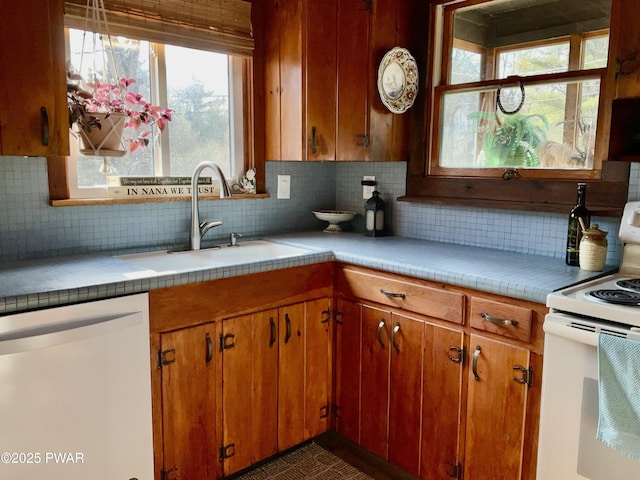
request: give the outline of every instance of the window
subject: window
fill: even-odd
[[[71,155],[68,164],[68,181],[72,198],[97,198],[109,196],[106,187],[113,176],[190,176],[198,163],[204,160],[211,160],[218,164],[229,179],[244,171],[242,60],[238,57],[207,51],[131,39],[121,36],[111,36],[111,48],[104,49],[100,41],[92,45],[94,34],[68,28],[68,57],[72,65],[87,80],[96,75],[109,75],[136,79],[132,89],[154,104],[174,110],[171,121],[162,135],[150,137],[149,145],[119,157],[106,157],[81,154],[75,146],[76,142],[72,138]]]
[[[598,118],[607,65],[610,0],[587,2],[560,0],[551,3],[522,0],[489,0],[482,2],[469,0],[451,2],[436,7],[435,31],[441,33],[439,55],[433,55],[432,75],[431,136],[427,174],[433,176],[502,177],[507,170],[517,171],[517,175],[529,178],[598,178],[603,160],[596,147],[599,130]]]

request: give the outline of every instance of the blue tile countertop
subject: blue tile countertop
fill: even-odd
[[[319,232],[315,233],[298,233],[269,237],[270,240],[320,251],[330,250],[338,261],[404,275],[503,295],[544,304],[549,293],[560,288],[616,271],[618,266],[607,265],[603,272],[590,272],[566,265],[563,259],[484,248],[400,237],[366,237],[360,234],[330,234]]]
[[[0,315],[17,312],[137,293],[154,289],[317,263],[334,260],[420,278],[499,294],[545,304],[547,294],[555,290],[602,274],[583,271],[576,267],[569,267],[560,259],[475,247],[397,237],[373,238],[351,233],[335,234],[316,232],[269,236],[268,240],[305,248],[309,253],[287,258],[170,274],[158,274],[117,258],[99,254],[13,262],[3,262],[0,266]],[[608,267],[605,271],[613,271],[616,267]]]

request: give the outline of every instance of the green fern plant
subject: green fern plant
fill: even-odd
[[[519,114],[509,115],[498,121],[494,113],[486,112],[476,112],[471,116],[477,121],[478,131],[483,135],[482,150],[485,156],[487,166],[534,167],[539,165],[539,158],[536,150],[539,144],[546,141],[546,133],[549,128],[549,123],[544,115],[536,114],[527,115]]]

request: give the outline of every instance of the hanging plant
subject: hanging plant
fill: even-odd
[[[544,115],[536,114],[525,115],[517,113],[513,115],[509,115],[499,120],[494,112],[476,112],[469,116],[477,122],[477,131],[482,137],[482,149],[488,166],[512,166],[535,167],[539,165],[539,158],[536,150],[539,144],[546,141],[546,134],[549,128],[549,123]]]
[[[133,138],[124,138],[128,151],[133,152],[138,148],[148,146],[149,138],[155,127],[160,134],[171,119],[172,110],[154,105],[146,101],[140,93],[133,92],[128,89],[137,81],[122,77],[116,84],[97,81],[86,83],[87,89],[81,88],[79,84],[81,79],[79,75],[72,73],[68,73],[67,94],[70,126],[74,126],[77,130],[88,133],[95,129],[100,129],[118,126],[120,119],[116,117],[123,116],[122,124],[123,128],[131,128],[138,134]]]

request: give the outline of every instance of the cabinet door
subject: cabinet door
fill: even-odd
[[[338,0],[338,20],[337,31],[339,48],[337,50],[337,117],[338,127],[336,135],[336,159],[348,161],[369,160],[368,140],[369,88],[369,82],[375,82],[375,75],[370,75],[376,66],[370,65],[369,45],[370,23],[371,12],[366,8],[366,4],[361,0]]]
[[[454,476],[460,462],[459,442],[460,432],[460,413],[463,388],[463,362],[464,334],[459,331],[427,323],[425,327],[425,346],[423,374],[422,452],[421,457],[421,479],[447,480]]]
[[[63,0],[24,0],[19,2],[0,1],[0,42],[4,47],[0,56],[0,70],[2,77],[0,84],[0,155],[27,155],[32,156],[69,155],[69,129],[66,102],[66,90],[64,50]]]
[[[393,313],[390,326],[391,332],[391,367],[389,401],[389,426],[388,457],[390,462],[406,470],[414,475],[418,475],[420,462],[420,427],[422,371],[423,340],[424,334],[424,322],[402,315]]]
[[[331,26],[336,24],[337,13],[336,8],[337,0],[324,0],[320,2],[305,2],[305,27],[306,33],[304,78],[306,97],[306,155],[303,159],[312,160],[334,160],[336,154],[336,29]]]
[[[609,60],[616,70],[616,87],[615,98],[633,98],[638,97],[640,90],[640,27],[637,20],[640,10],[637,0],[617,0],[611,2],[611,23],[610,54],[613,58]]]
[[[361,304],[339,298],[337,305],[336,348],[336,402],[337,406],[336,419],[336,429],[342,435],[356,443],[360,443],[360,374],[361,342]]]
[[[277,348],[275,326],[278,310],[272,310],[252,315],[247,315],[226,320],[223,323],[221,340],[223,372],[222,376],[223,394],[223,434],[222,445],[229,456],[223,460],[224,475],[230,475],[276,453],[277,441]]]
[[[391,316],[389,312],[369,306],[362,305],[362,332],[361,393],[362,399],[360,413],[360,445],[382,458],[387,459],[388,449],[389,380],[389,349]]]
[[[252,369],[252,393],[251,437],[253,442],[252,451],[252,464],[269,457],[277,453],[278,411],[278,330],[278,309],[272,309],[267,311],[259,312],[252,315],[253,320],[252,325],[253,330],[252,347],[253,360]]]
[[[220,445],[219,425],[221,372],[220,354],[215,349],[215,341],[219,335],[219,325],[211,323],[201,326],[193,327],[161,335],[161,349],[164,353],[165,362],[162,367],[162,420],[164,471],[174,471],[170,476],[188,479],[215,479],[221,476],[221,464],[218,458],[218,449]]]
[[[332,364],[331,303],[330,299],[326,298],[305,303],[305,396],[305,439],[311,438],[326,432],[329,426],[329,417],[331,402]]]
[[[523,373],[513,367],[528,369],[530,352],[525,349],[476,335],[470,335],[471,368],[469,370],[464,479],[493,479],[513,480],[521,478],[521,466],[523,450],[523,433],[527,403],[527,385],[519,382]]]
[[[304,353],[304,337],[305,307],[304,303],[279,308],[279,338],[278,389],[278,451],[285,450],[304,441],[304,413],[305,391],[304,378],[305,374]]]

